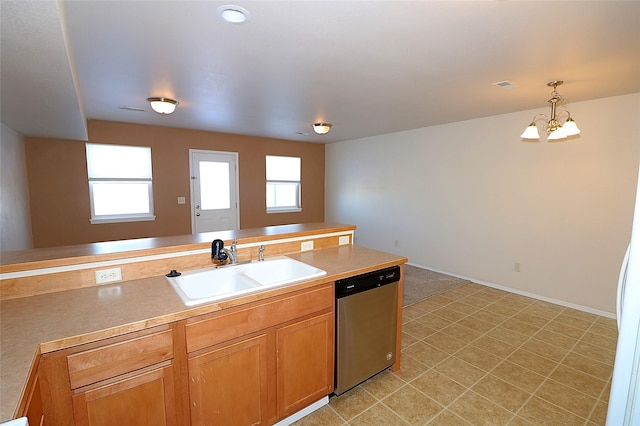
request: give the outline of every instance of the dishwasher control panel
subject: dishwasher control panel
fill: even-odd
[[[399,281],[400,277],[400,267],[397,266],[392,267],[363,274],[339,280],[336,281],[336,298],[341,298],[377,287],[378,287]]]

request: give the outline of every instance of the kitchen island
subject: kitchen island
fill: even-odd
[[[29,402],[30,393],[38,375],[41,359],[69,352],[65,359],[74,361],[82,356],[72,353],[74,347],[115,342],[123,336],[146,338],[150,332],[158,343],[172,332],[174,341],[183,332],[178,329],[196,318],[207,318],[223,311],[234,312],[245,307],[258,307],[290,297],[315,292],[319,293],[335,280],[391,266],[404,264],[408,259],[402,257],[348,244],[329,244],[316,244],[317,249],[303,252],[286,249],[296,237],[293,233],[260,230],[253,235],[245,230],[246,239],[238,238],[238,245],[253,253],[253,244],[282,243],[269,246],[273,254],[283,254],[326,271],[325,277],[207,304],[190,307],[185,306],[162,274],[97,286],[91,286],[9,299],[0,301],[2,362],[0,366],[0,377],[2,381],[0,420],[7,420],[24,412]],[[336,229],[345,229],[332,225],[323,230],[316,226],[312,234],[306,233],[296,236],[307,240],[322,231],[333,238]],[[302,312],[300,317],[306,319],[316,314],[333,315],[333,305],[329,306],[325,303],[314,312]],[[178,346],[169,345],[172,359],[177,363],[186,362],[187,356]],[[182,404],[177,409],[177,419],[187,418],[189,408]],[[167,372],[169,355],[163,352],[158,361]],[[177,400],[182,397],[176,392],[167,396]],[[273,409],[267,418],[271,421],[277,417]],[[186,367],[172,369],[180,376]],[[38,383],[48,386],[50,377]],[[36,259],[35,262],[51,262],[51,259]],[[165,258],[165,268],[170,263]],[[399,368],[399,358],[394,368]],[[239,256],[243,256],[243,251],[239,249]],[[3,274],[7,266],[3,263]]]

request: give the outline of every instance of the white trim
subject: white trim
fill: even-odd
[[[143,262],[181,257],[209,253],[212,253],[210,248],[199,249],[136,257],[93,262],[55,267],[46,268],[4,273],[0,274],[0,280],[20,278],[57,273],[106,267]],[[237,249],[256,247],[290,242],[305,241],[316,238],[321,238],[344,235],[351,235],[351,242],[353,238],[354,231],[344,231],[342,232],[336,232],[306,236],[288,238],[242,244],[236,245]]]
[[[291,207],[273,207],[271,208],[267,208],[266,212],[267,214],[288,213],[292,213],[301,212],[303,208]]]
[[[344,231],[340,232],[336,232],[321,234],[315,234],[310,236],[306,236],[287,238],[268,241],[262,242],[251,243],[237,247],[253,247],[263,245],[267,246],[268,245],[283,243],[301,241],[307,241],[314,238],[322,238],[336,236],[347,235],[351,235],[351,242],[353,239],[354,231]]]
[[[12,272],[0,274],[0,280],[7,279],[20,278],[57,273],[74,271],[105,267],[149,261],[172,258],[198,254],[211,253],[211,248],[202,249],[169,253],[145,256],[93,262],[55,267]]]
[[[287,426],[297,421],[328,404],[329,400],[329,396],[326,396],[321,399],[297,412],[282,420],[273,426]]]
[[[110,215],[103,218],[99,217],[89,219],[91,224],[116,223],[130,222],[149,221],[155,221],[156,217],[155,215],[135,216],[126,216]]]
[[[539,295],[510,287],[497,284],[454,273],[439,270],[416,264],[411,262],[407,262],[408,265],[414,266],[425,269],[463,279],[479,284],[516,294],[547,302],[558,305],[586,312],[605,317],[615,319],[616,317],[615,313],[612,313],[584,306],[575,304],[565,301],[544,296]]]

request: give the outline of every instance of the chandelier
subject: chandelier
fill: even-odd
[[[562,79],[548,82],[547,86],[554,88],[551,94],[552,97],[547,101],[551,104],[551,117],[549,118],[544,114],[536,114],[531,122],[520,137],[523,139],[540,140],[536,120],[542,116],[547,123],[548,140],[555,140],[564,139],[570,136],[578,135],[580,131],[571,116],[568,110],[562,110],[556,115],[557,104],[564,105],[566,101],[557,93],[557,87],[563,83]],[[568,119],[561,125],[557,118],[566,113]]]

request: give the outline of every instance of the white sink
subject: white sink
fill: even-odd
[[[259,284],[244,277],[238,272],[238,268],[245,265],[239,265],[220,268],[212,267],[188,271],[183,273],[178,277],[166,277],[172,286],[186,305],[190,306],[212,301],[233,295],[247,293],[256,288]]]
[[[166,277],[185,305],[191,306],[246,294],[266,289],[316,278],[326,275],[325,271],[299,261],[284,256],[268,258],[264,261],[213,268],[206,268],[184,272],[180,277]]]
[[[243,275],[250,278],[255,281],[260,283],[261,286],[272,286],[283,285],[320,277],[326,275],[326,271],[314,267],[305,263],[286,257],[278,257],[259,262],[254,262],[242,271]]]

